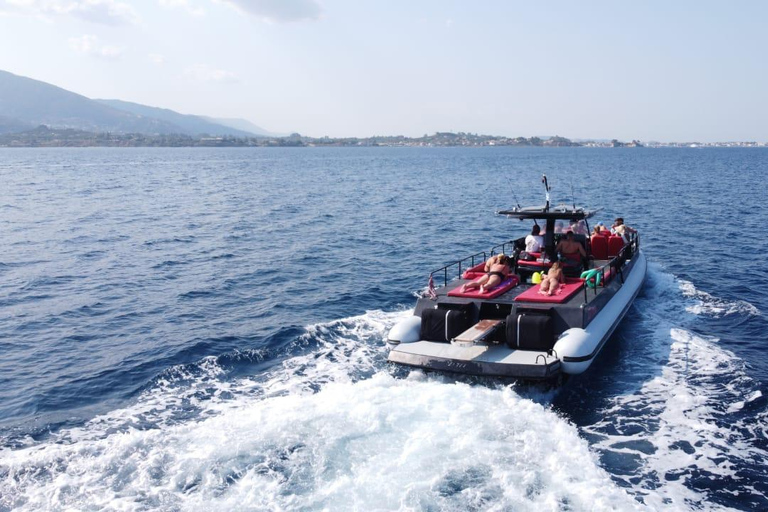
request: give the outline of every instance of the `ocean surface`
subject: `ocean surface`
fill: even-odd
[[[0,149],[0,510],[496,510],[768,510],[768,343],[767,201],[768,151],[759,149],[424,148],[166,149]],[[609,222],[619,215],[638,230],[650,265],[645,287],[591,370],[558,387],[417,371],[387,364],[386,331],[412,308],[432,269],[527,232],[530,225],[494,214],[505,207],[543,203],[541,173],[549,176],[554,201],[603,208],[595,219]]]

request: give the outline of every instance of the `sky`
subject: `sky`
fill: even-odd
[[[420,136],[442,130],[518,137],[558,135],[575,139],[607,139],[655,141],[768,141],[768,2],[653,1],[639,2],[597,1],[433,0],[0,0],[0,69],[56,85],[91,98],[120,99],[197,115],[245,118],[271,132],[334,137],[386,135]]]

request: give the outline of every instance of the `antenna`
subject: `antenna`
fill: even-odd
[[[575,201],[575,197],[573,183],[572,179],[571,178],[570,183],[572,198],[573,209],[575,212],[576,208]]]
[[[521,206],[519,202],[518,198],[515,192],[514,184],[509,176],[507,176],[507,179],[510,186],[513,197],[515,200],[517,207],[518,210],[521,210]]]

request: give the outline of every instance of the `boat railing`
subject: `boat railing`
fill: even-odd
[[[430,277],[433,277],[438,274],[443,273],[443,286],[447,286],[449,269],[458,268],[458,276],[461,276],[463,271],[462,268],[472,268],[480,261],[486,261],[487,257],[488,257],[486,251],[482,251],[474,254],[448,264],[430,273]],[[470,263],[468,267],[466,267],[466,262]]]
[[[630,242],[623,247],[616,256],[603,265],[597,268],[600,275],[600,282],[602,286],[606,286],[606,271],[611,270],[610,277],[612,280],[618,276],[622,284],[624,283],[623,269],[624,263],[630,259],[639,249],[639,235],[633,232],[630,236]],[[588,299],[588,290],[589,286],[584,285],[584,304]],[[596,296],[598,293],[598,287],[594,285],[593,289]]]
[[[430,278],[442,274],[443,278],[443,286],[446,286],[449,281],[449,270],[452,279],[455,277],[460,277],[466,269],[476,266],[478,263],[487,261],[487,259],[496,254],[511,254],[514,250],[516,240],[511,240],[493,246],[489,252],[483,251],[476,253],[459,260],[450,263],[430,273]],[[453,274],[453,269],[456,269],[456,275]]]
[[[489,257],[495,254],[506,254],[511,257],[513,255],[516,245],[519,241],[524,239],[518,239],[516,240],[512,240],[505,242],[496,245],[491,248]]]

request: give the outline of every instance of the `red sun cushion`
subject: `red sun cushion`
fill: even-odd
[[[473,280],[478,277],[485,274],[485,262],[482,262],[466,270],[462,275],[462,279],[471,279]]]
[[[461,292],[461,286],[458,287],[448,292],[448,296],[455,297],[477,298],[486,299],[494,298],[504,293],[519,284],[519,279],[517,275],[512,275],[503,281],[497,286],[483,294],[479,293],[479,289],[476,289],[465,292]],[[472,280],[476,281],[479,277]]]
[[[563,303],[580,290],[583,284],[583,280],[578,278],[566,278],[566,284],[562,286],[551,296],[539,294],[540,285],[535,285],[530,288],[516,297],[514,301],[523,302],[552,303]]]
[[[554,261],[541,262],[539,261],[530,261],[518,260],[518,266],[527,270],[547,270],[553,265]],[[576,265],[568,261],[565,261],[560,263],[564,267],[576,267]]]

